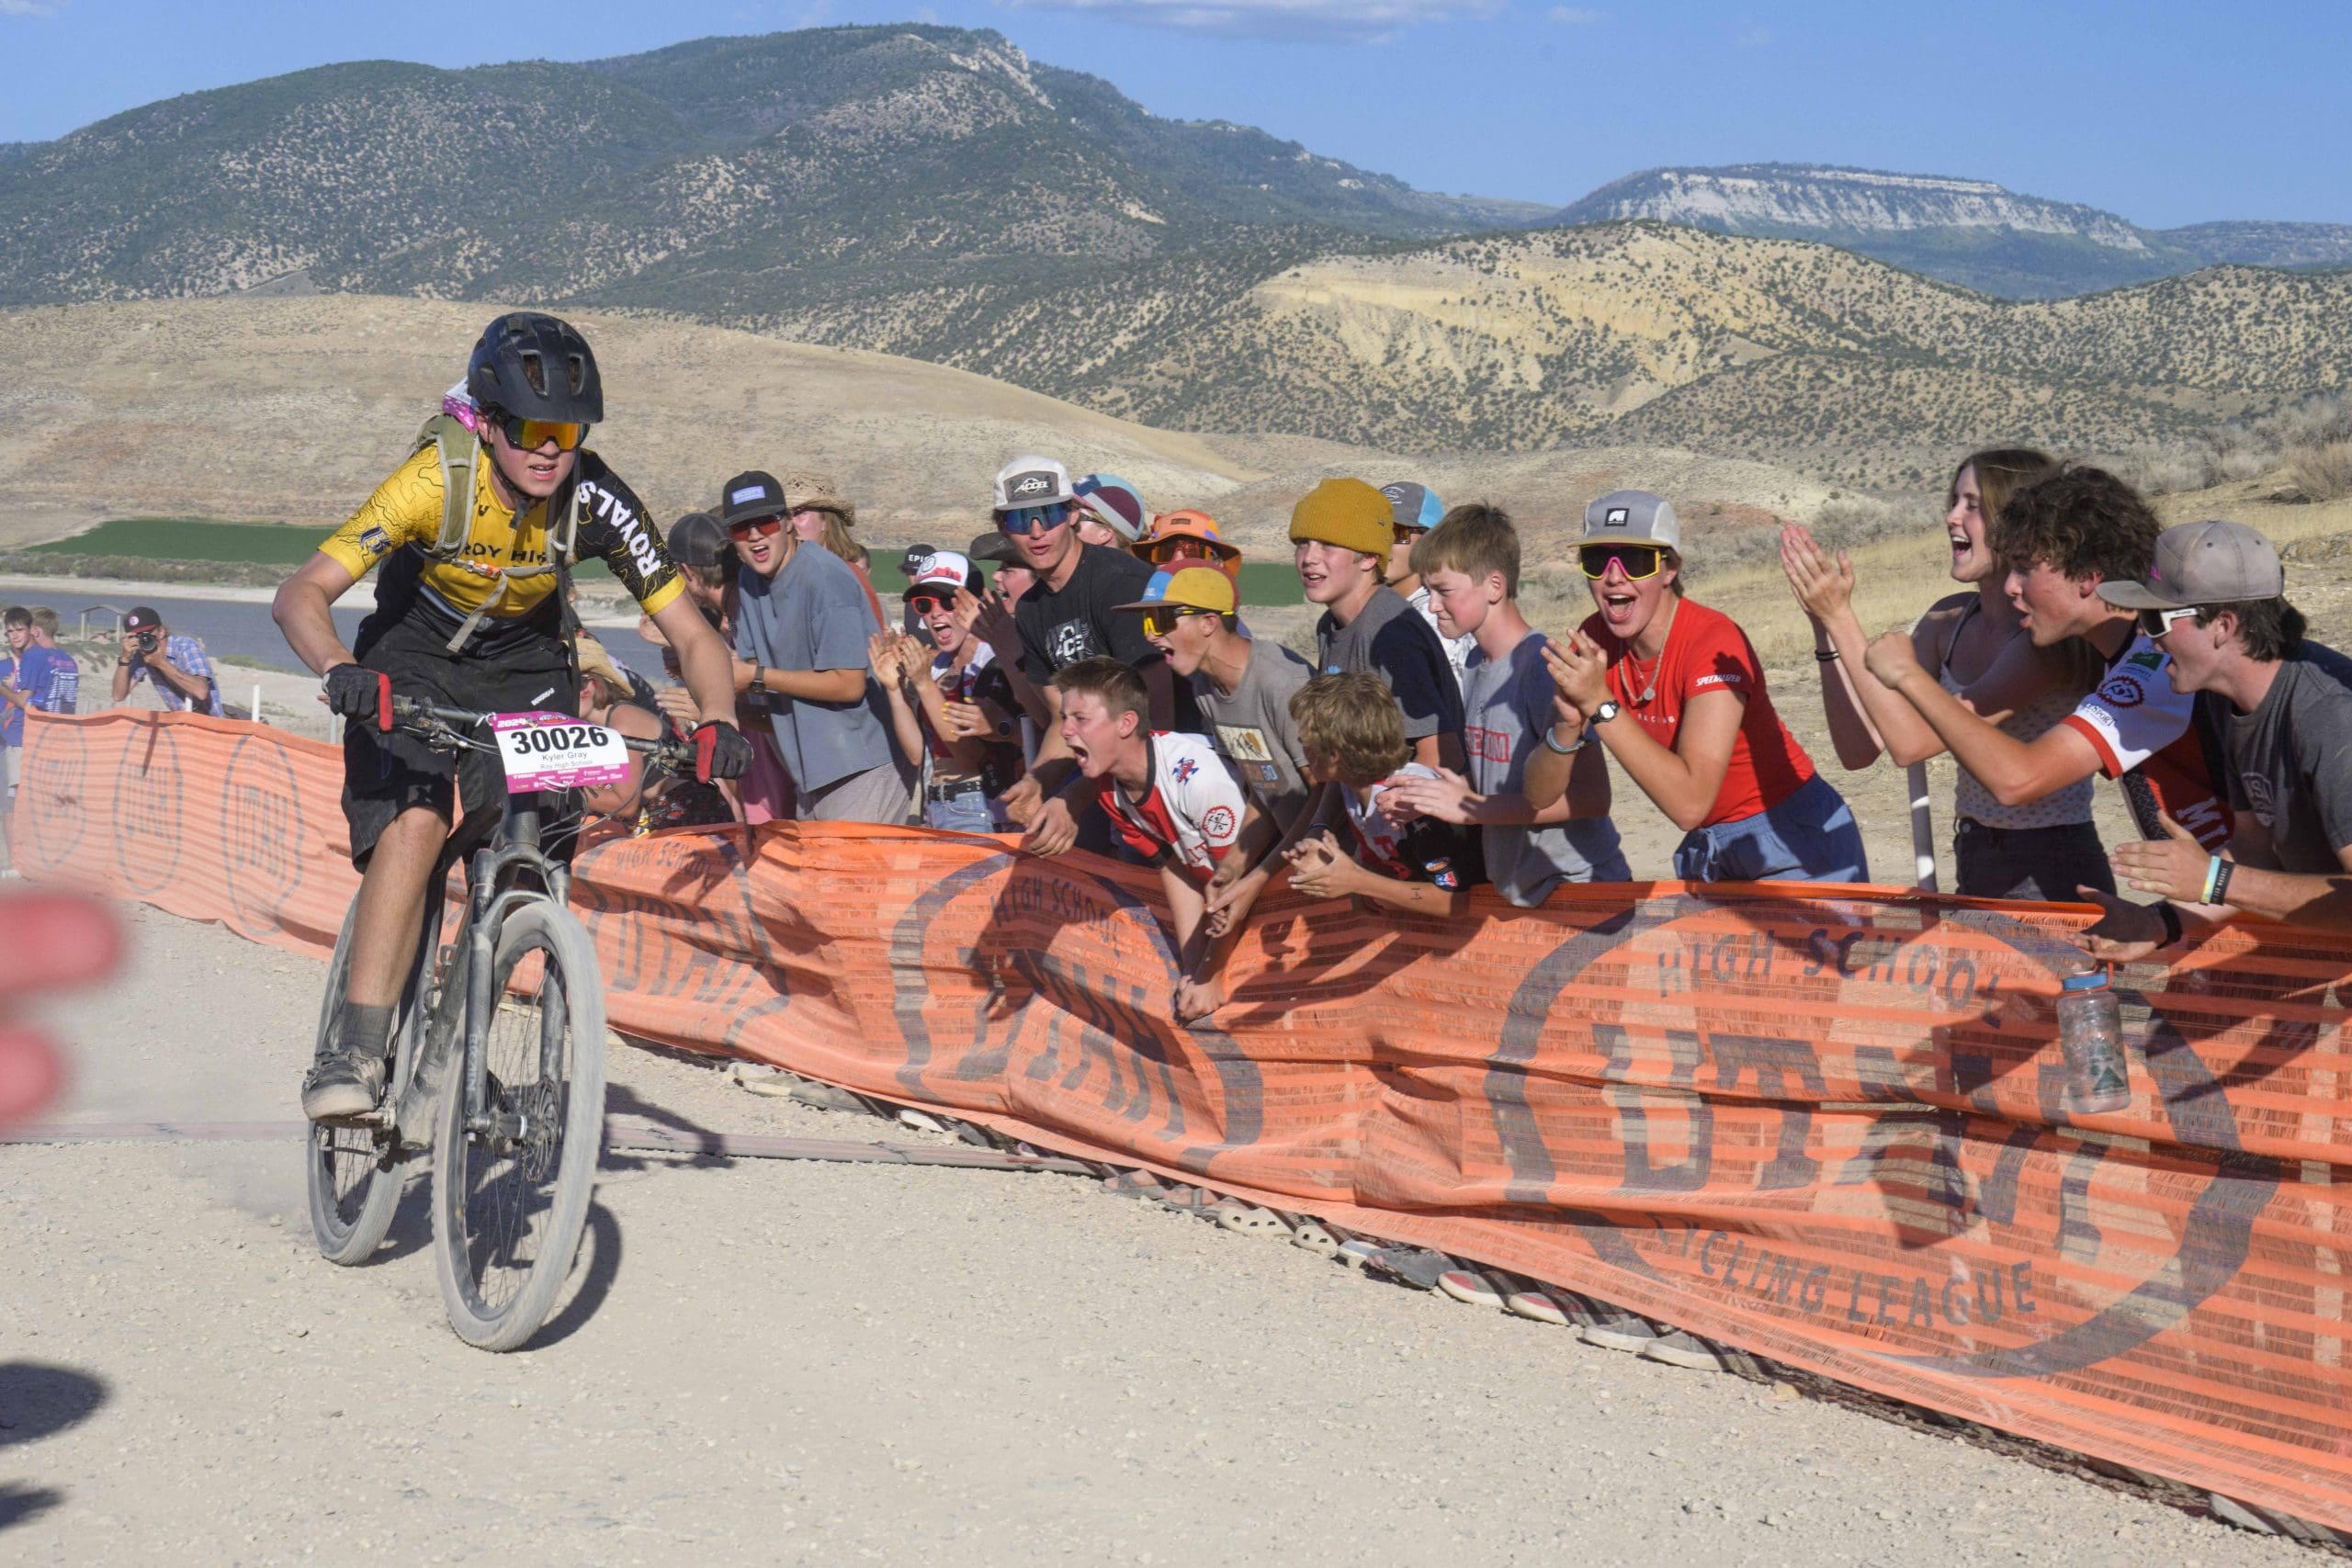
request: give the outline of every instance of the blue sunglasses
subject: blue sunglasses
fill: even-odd
[[[1047,505],[1016,508],[999,514],[999,531],[1011,536],[1022,536],[1059,526],[1069,520],[1069,509],[1067,502]]]

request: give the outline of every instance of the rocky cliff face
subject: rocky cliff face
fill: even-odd
[[[2352,226],[2280,222],[2219,223],[2151,231],[2102,209],[2024,195],[1986,181],[1802,164],[1747,164],[1722,167],[1652,169],[1610,183],[1546,220],[1572,224],[1643,218],[1726,232],[1816,240],[1994,294],[2015,298],[2064,297],[2179,274],[2218,263],[2301,266],[2352,264]]]

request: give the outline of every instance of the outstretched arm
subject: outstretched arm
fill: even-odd
[[[1909,634],[1894,630],[1871,643],[1866,658],[1870,672],[1892,692],[1900,695],[1962,766],[2005,807],[2033,802],[2099,772],[2099,756],[2090,742],[2069,725],[2056,725],[2030,742],[2018,739],[1950,694],[1917,662]]]

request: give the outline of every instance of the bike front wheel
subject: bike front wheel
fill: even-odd
[[[386,1235],[401,1197],[405,1177],[392,1139],[387,1131],[363,1122],[311,1123],[305,1138],[306,1190],[315,1244],[323,1258],[339,1265],[353,1266],[368,1261]],[[356,909],[346,918],[330,964],[313,1051],[313,1060],[329,1043],[344,1001]],[[394,1032],[395,1045],[405,1050],[413,995],[404,996]]]
[[[485,1025],[468,1021],[468,1038],[479,1035],[481,1050],[453,1060],[443,1087],[435,1143],[434,1215],[436,1269],[448,1319],[458,1337],[475,1347],[501,1352],[519,1348],[541,1326],[575,1258],[601,1155],[605,1093],[605,1000],[593,944],[574,915],[550,900],[524,902],[505,917],[492,941],[492,1015]]]

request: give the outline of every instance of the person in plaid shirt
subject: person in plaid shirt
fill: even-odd
[[[163,705],[173,712],[193,709],[217,716],[225,716],[217,681],[201,644],[194,637],[170,633],[154,608],[135,605],[123,618],[120,654],[112,682],[112,701],[119,705],[128,701],[133,684],[143,682],[151,683]]]

